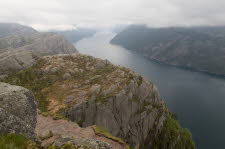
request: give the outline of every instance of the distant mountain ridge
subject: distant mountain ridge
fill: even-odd
[[[29,67],[33,65],[39,57],[47,55],[62,54],[70,54],[78,52],[71,42],[65,39],[64,36],[54,33],[41,33],[29,27],[24,26],[17,24],[10,24],[0,23],[0,78],[11,72],[21,70]],[[1,29],[5,28],[4,33]],[[7,27],[8,24],[8,29]]]
[[[154,60],[171,65],[180,66],[197,70],[211,73],[216,74],[225,75],[225,37],[225,27],[221,26],[222,27],[181,27],[159,28],[149,28],[143,25],[132,25],[127,28],[123,31],[116,35],[111,41],[112,44],[116,44],[137,52],[152,60]]]
[[[34,29],[30,27],[22,25],[15,23],[0,23],[0,38],[12,35],[19,34],[24,34],[35,33],[38,32]]]
[[[62,31],[52,31],[55,32],[64,36],[65,36],[65,38],[71,42],[75,43],[76,42],[84,38],[92,36],[96,33],[96,30],[92,29],[84,28],[77,28],[77,29]]]

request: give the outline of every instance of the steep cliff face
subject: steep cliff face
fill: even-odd
[[[131,26],[121,32],[112,39],[111,43],[119,45],[124,47],[130,50],[134,50],[150,59],[172,65],[180,66],[206,72],[225,75],[225,66],[224,68],[225,60],[225,45],[223,41],[225,40],[225,27],[197,27],[183,28],[179,27],[169,28],[149,28],[145,26]]]
[[[166,107],[157,90],[153,84],[147,81],[138,74],[127,68],[113,65],[109,61],[97,59],[89,56],[79,54],[63,55],[47,56],[40,58],[36,64],[30,68],[11,75],[4,80],[7,82],[20,85],[32,90],[39,103],[39,109],[46,115],[50,115],[57,118],[66,118],[84,127],[95,125],[99,127],[93,127],[96,133],[107,134],[101,128],[107,129],[114,136],[122,138],[126,142],[134,148],[146,148],[181,149],[179,148],[190,149],[195,148],[192,139],[191,135],[188,130],[181,128],[177,121],[173,117]],[[120,142],[124,142],[119,139],[114,139]]]
[[[37,110],[35,98],[31,92],[23,87],[15,86],[0,82],[0,148],[3,149],[63,149],[104,149],[126,149],[127,144],[123,142],[119,142],[107,132],[107,136],[102,133],[96,133],[95,130],[96,126],[85,128],[81,128],[75,123],[71,122],[67,120],[57,120],[49,116],[47,117],[37,114]]]

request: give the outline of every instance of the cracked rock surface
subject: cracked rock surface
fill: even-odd
[[[22,87],[10,85],[5,83],[0,83],[0,134],[14,133],[19,134],[24,134],[28,137],[32,139],[35,139],[35,135],[34,131],[36,124],[36,113],[37,115],[36,104],[33,94],[28,90]]]

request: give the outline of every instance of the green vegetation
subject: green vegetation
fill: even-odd
[[[95,126],[92,126],[93,129],[96,135],[103,136],[107,138],[117,142],[121,144],[126,146],[126,149],[130,149],[129,145],[128,145],[120,138],[113,136],[112,135],[107,129],[94,125]]]
[[[103,68],[105,69],[100,69],[96,71],[96,74],[102,74],[109,73],[113,72],[116,68],[116,67],[110,64],[108,64]]]
[[[47,149],[60,149],[58,147],[54,145],[50,145],[50,147],[49,145]]]
[[[138,103],[140,102],[140,99],[134,95],[133,96],[133,97],[130,101]]]
[[[152,103],[145,101],[141,104],[141,106],[138,111],[137,114],[141,113],[147,110],[147,108],[146,107]]]
[[[42,90],[53,84],[57,79],[57,75],[46,75],[46,77],[42,77],[44,76],[39,72],[36,71],[36,70],[44,65],[44,61],[43,60],[39,60],[36,65],[26,70],[21,71],[17,73],[10,75],[10,77],[6,78],[5,82],[8,83],[24,87],[31,90],[34,94],[34,95],[38,102],[38,107],[41,111],[46,112],[47,112],[47,107],[49,103],[46,98],[47,98],[47,92]]]
[[[138,109],[137,114],[139,114],[145,111],[147,111],[148,114],[152,112],[153,109],[156,109],[160,111],[161,113],[162,114],[164,110],[165,105],[163,104],[161,104],[154,102],[143,101],[140,105],[139,110]],[[133,100],[131,101],[135,102],[137,101]],[[151,107],[147,107],[150,106],[151,105]]]
[[[40,114],[45,117],[51,116],[54,120],[64,119],[65,120],[69,120],[67,118],[58,112],[55,113],[51,112],[41,112]]]
[[[39,136],[40,141],[41,140],[45,140],[50,138],[54,136],[53,135],[52,131],[48,131],[50,132],[45,136]]]
[[[38,149],[35,143],[25,138],[25,137],[21,135],[11,134],[7,134],[9,135],[0,136],[0,149]]]
[[[82,119],[77,122],[76,122],[81,128],[83,126],[84,120]]]
[[[174,149],[195,149],[195,145],[193,141],[192,140],[192,136],[190,132],[186,129],[181,127],[179,123],[174,117],[172,114],[169,114],[168,118],[167,119],[164,123],[164,125],[159,135],[158,134],[153,143],[151,147],[151,148],[155,149],[166,148],[172,147]]]
[[[65,144],[63,147],[63,149],[74,149],[73,145],[71,144]]]
[[[138,76],[138,86],[140,86],[141,85],[143,81],[143,77],[142,76]]]
[[[96,99],[96,103],[105,104],[107,103],[107,99],[111,97],[109,96],[97,96]]]
[[[58,148],[58,147],[54,145],[50,145],[47,149],[95,149],[92,147],[90,147],[86,145],[77,145],[75,146],[71,144],[66,144],[64,145],[60,148]]]
[[[30,68],[23,70],[19,72],[12,73],[9,77],[4,80],[4,82],[15,85],[22,86],[32,91],[35,97],[38,102],[38,108],[43,112],[48,112],[49,100],[48,100],[51,93],[56,92],[57,88],[61,82],[62,85],[63,81],[63,75],[68,68],[65,65],[65,68],[54,73],[48,73],[44,72],[45,66],[49,66],[44,59],[39,59],[35,65]],[[81,57],[77,58],[77,59],[71,56],[67,56],[63,58],[66,60],[64,61],[70,61],[78,63],[79,68],[80,68],[85,71],[85,74],[81,73],[75,73],[76,77],[73,76],[73,81],[77,81],[76,82],[81,84],[82,85],[86,80],[90,85],[95,84],[97,83],[102,84],[105,79],[106,79],[107,75],[113,72],[116,68],[116,67],[110,64],[106,64],[104,68],[92,71],[88,70],[86,70],[86,57]],[[62,103],[65,95],[68,92],[64,91],[59,90],[61,91],[55,93],[54,96],[54,100],[58,99],[57,100],[56,102]],[[101,96],[96,99],[97,102],[104,104],[106,101],[106,97]],[[58,84],[54,86],[55,83],[60,83]],[[88,84],[83,84],[86,85]]]

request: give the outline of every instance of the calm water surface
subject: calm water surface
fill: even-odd
[[[203,73],[186,70],[161,64],[150,61],[139,55],[121,47],[109,44],[109,41],[116,35],[112,33],[99,33],[94,36],[82,40],[75,44],[78,50],[82,53],[109,60],[115,64],[126,66],[143,75],[147,79],[151,81],[156,85],[167,104],[170,110],[176,113],[180,122],[181,122],[182,126],[190,129],[197,145],[198,149],[225,149],[225,78],[207,75]]]

